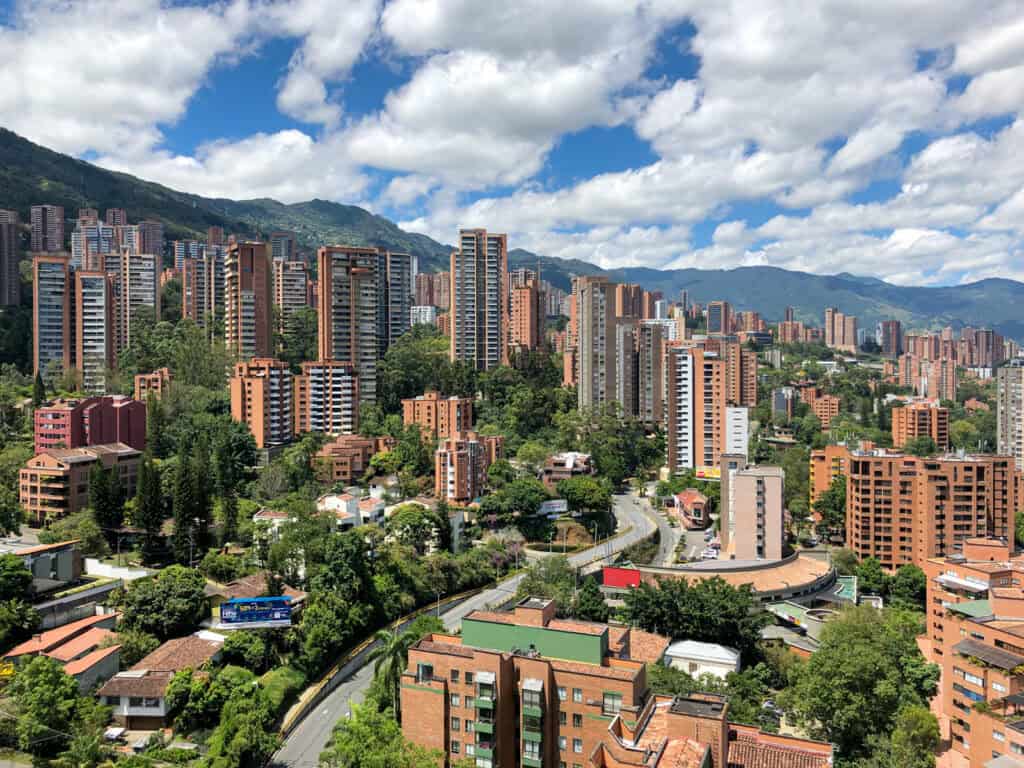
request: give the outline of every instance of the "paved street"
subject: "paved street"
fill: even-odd
[[[345,679],[325,700],[292,731],[273,758],[273,765],[309,768],[318,765],[318,758],[328,742],[333,725],[350,711],[352,704],[361,702],[372,680],[373,668],[366,660],[370,647],[344,666]],[[601,543],[596,547],[571,555],[569,559],[575,566],[583,566],[587,572],[597,570],[603,562],[614,557],[616,553],[647,536],[655,529],[654,515],[646,500],[640,500],[633,493],[614,496],[613,509],[620,531],[629,528],[628,532],[617,538]],[[513,598],[522,576],[517,575],[465,601],[456,607],[442,612],[441,617],[447,628],[456,629],[466,615],[473,611],[503,604]]]

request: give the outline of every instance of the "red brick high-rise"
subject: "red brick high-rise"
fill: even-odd
[[[64,213],[63,207],[51,205],[33,205],[30,212],[31,236],[31,251],[38,253],[63,251],[65,246]]]
[[[273,339],[272,316],[272,292],[273,284],[270,254],[268,244],[261,242],[236,242],[229,246],[225,266],[225,343],[229,352],[240,358],[269,357],[272,353]]]

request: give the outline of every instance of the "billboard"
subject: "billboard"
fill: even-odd
[[[542,502],[539,509],[539,514],[547,516],[552,519],[568,513],[568,505],[566,500],[562,499],[555,499]]]
[[[700,466],[695,468],[694,473],[696,478],[708,481],[720,481],[721,475],[721,471],[720,467],[708,466]]]
[[[291,627],[291,608],[290,597],[282,597],[233,598],[220,605],[220,624],[227,628]]]

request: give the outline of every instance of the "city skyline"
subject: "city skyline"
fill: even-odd
[[[433,237],[485,223],[531,251],[613,265],[673,266],[766,264],[821,273],[852,271],[900,283],[949,284],[991,276],[1021,278],[1022,125],[1018,117],[1022,25],[1013,3],[987,3],[948,11],[909,31],[893,20],[918,14],[912,3],[869,9],[680,4],[659,0],[617,4],[582,3],[563,8],[415,0],[360,0],[339,13],[330,3],[234,2],[213,5],[165,6],[150,0],[110,7],[102,0],[70,4],[22,3],[0,2],[0,41],[10,53],[0,72],[25,85],[0,95],[5,127],[61,151],[194,193],[241,198],[269,196],[290,202],[318,197],[362,205]],[[91,42],[101,36],[124,53],[113,63]],[[108,78],[118,88],[93,89]]]

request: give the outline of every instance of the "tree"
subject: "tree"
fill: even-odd
[[[153,462],[152,455],[147,452],[143,457],[139,470],[133,520],[134,524],[143,530],[142,547],[143,562],[152,563],[162,548],[162,535],[161,531],[164,518],[165,502],[162,491],[161,477]]]
[[[226,664],[234,664],[260,674],[273,666],[276,656],[273,649],[266,636],[260,633],[244,630],[229,633],[224,643],[222,651],[222,658]]]
[[[19,747],[23,750],[42,757],[52,757],[66,748],[75,729],[79,704],[78,681],[65,673],[60,663],[46,656],[35,656],[20,668],[10,683],[9,692],[17,708],[16,730]]]
[[[320,768],[435,768],[443,759],[443,755],[437,751],[428,750],[405,739],[398,723],[389,713],[377,711],[373,708],[365,705],[354,705],[350,717],[340,720],[335,727],[326,750],[320,756]]]
[[[891,599],[905,602],[909,606],[923,611],[925,607],[927,584],[927,577],[921,568],[912,564],[906,564],[899,567],[894,575],[888,583],[888,592]]]
[[[382,690],[387,692],[392,711],[400,722],[401,718],[399,690],[401,678],[406,666],[409,650],[421,637],[413,632],[382,629],[375,632],[375,640],[377,644],[371,651],[367,658],[374,662],[374,675]]]
[[[172,548],[176,562],[191,564],[196,550],[195,525],[199,501],[196,497],[197,484],[192,475],[194,466],[189,456],[179,453],[172,500],[172,508],[174,523],[172,538]]]
[[[0,534],[20,534],[23,511],[18,496],[16,488],[10,485],[0,486]]]
[[[685,579],[661,579],[656,587],[645,583],[627,593],[625,600],[625,614],[628,622],[645,630],[676,638],[718,643],[737,648],[747,660],[755,657],[761,630],[770,620],[765,612],[756,610],[757,605],[751,585],[747,584],[737,588],[717,576],[692,582]]]
[[[916,637],[922,627],[918,616],[911,612],[895,609],[882,611],[863,606],[849,608],[823,626],[818,651],[792,674],[791,685],[778,697],[790,721],[806,729],[811,737],[830,741],[836,745],[840,756],[849,759],[868,754],[870,736],[889,734],[899,711],[907,706],[925,706],[937,687],[938,669],[924,661],[916,644]]]
[[[937,720],[927,706],[911,705],[899,711],[891,737],[892,768],[935,768],[935,753],[940,744],[940,732]]]
[[[155,577],[140,579],[132,582],[112,601],[119,605],[123,613],[122,623],[128,628],[146,632],[163,640],[184,635],[192,631],[206,615],[205,579],[198,571],[178,565],[173,565],[159,572]]]
[[[882,568],[879,559],[870,556],[859,563],[855,572],[858,579],[858,587],[863,592],[878,595],[886,595],[888,587],[889,577]]]
[[[576,582],[576,571],[565,555],[554,555],[542,559],[528,567],[519,584],[516,595],[517,599],[532,597],[552,599],[556,602],[558,614],[563,617],[571,615],[574,606],[573,595]]]
[[[119,479],[116,468],[106,469],[98,461],[90,470],[89,491],[89,504],[93,511],[94,518],[97,524],[104,532],[108,538],[112,540],[116,534],[114,532],[122,526],[124,518],[124,502]]]
[[[527,440],[520,447],[516,454],[517,460],[523,464],[532,474],[536,475],[547,459],[551,452],[543,443],[533,440]]]
[[[210,528],[212,517],[212,495],[213,479],[210,472],[210,458],[209,443],[205,436],[201,436],[195,443],[191,460],[192,464],[191,479],[194,484],[195,514],[193,520],[195,524],[193,535],[195,547],[198,552],[204,553],[211,543]]]
[[[839,575],[855,575],[858,564],[858,559],[855,553],[851,550],[847,548],[839,548],[831,550],[831,561],[833,566]]]
[[[129,668],[160,646],[161,642],[156,636],[140,630],[120,627],[116,638],[110,638],[109,644],[120,644],[120,662],[123,668]]]
[[[977,447],[980,436],[980,432],[976,426],[968,419],[956,419],[950,426],[949,431],[950,441],[953,448],[958,449],[971,450]]]
[[[576,596],[573,612],[575,617],[583,620],[604,623],[608,620],[610,611],[598,586],[596,579],[587,576]]]
[[[33,579],[32,575],[26,566],[22,558],[12,554],[0,555],[0,600],[25,599],[28,595]]]
[[[827,489],[818,496],[813,505],[813,509],[821,518],[820,527],[829,533],[834,533],[845,540],[846,502],[846,477],[841,475],[834,478]]]
[[[578,476],[559,481],[557,485],[557,493],[565,499],[571,511],[578,512],[589,515],[596,515],[607,516],[611,510],[612,490],[608,483],[591,476]]]
[[[7,649],[27,639],[33,632],[39,624],[40,618],[35,609],[24,600],[20,599],[9,599],[0,601],[0,649]]]
[[[238,500],[236,495],[231,492],[222,497],[220,508],[221,526],[221,539],[222,543],[232,542],[236,538],[238,531]]]
[[[516,479],[516,471],[509,461],[504,459],[499,459],[490,465],[487,472],[488,484],[491,489],[501,489]]]
[[[42,376],[41,370],[37,370],[33,383],[33,389],[32,402],[34,408],[38,408],[44,404],[46,400],[46,391]]]
[[[934,440],[929,436],[920,436],[909,439],[904,443],[903,450],[906,454],[923,457],[931,456],[937,453],[938,449]]]
[[[146,409],[146,445],[152,455],[161,458],[167,457],[169,449],[165,432],[166,428],[166,414],[162,403],[156,396],[155,392],[149,390],[147,394]]]

